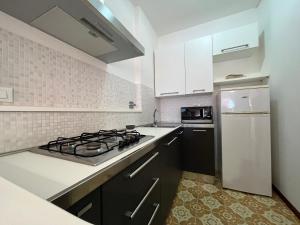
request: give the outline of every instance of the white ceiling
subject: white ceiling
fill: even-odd
[[[203,23],[226,16],[246,10],[251,8],[255,8],[259,4],[260,0],[131,0],[134,4],[140,6],[143,10],[150,21],[153,27],[159,36],[170,33]]]

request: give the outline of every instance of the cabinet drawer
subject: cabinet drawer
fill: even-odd
[[[133,212],[143,199],[150,189],[154,184],[154,180],[160,179],[158,164],[159,165],[158,157],[159,159],[159,152],[151,152],[138,161],[115,177],[102,186],[103,206],[103,220],[104,224],[112,224],[116,225],[121,224],[129,224],[133,221],[126,216],[129,211]],[[145,200],[147,200],[149,196],[156,187],[160,185],[160,182],[157,182]],[[144,202],[142,205],[146,204]]]
[[[153,180],[153,184],[149,189],[145,196],[144,197],[145,201],[143,203],[141,200],[134,210],[131,210],[126,212],[126,216],[128,221],[128,224],[133,225],[160,225],[161,207],[160,194],[161,184],[159,178]],[[134,215],[131,213],[136,212]],[[147,196],[148,192],[150,194]],[[153,187],[153,189],[150,188]]]

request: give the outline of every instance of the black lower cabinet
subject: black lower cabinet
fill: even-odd
[[[159,225],[159,222],[161,203],[160,199],[161,195],[161,181],[159,169],[159,161],[160,153],[154,150],[113,178],[102,186],[102,201],[103,205],[102,212],[103,224],[108,225],[138,225],[149,224],[150,220],[152,225]]]
[[[76,216],[86,221],[96,225],[101,225],[101,192],[100,187],[80,200],[68,209],[67,210],[67,211]]]
[[[181,136],[180,134],[182,131],[177,132],[173,133],[165,138],[163,143],[159,147],[159,151],[161,154],[160,163],[161,169],[162,191],[161,200],[162,204],[161,209],[162,213],[162,225],[167,217],[171,208],[173,200],[177,192],[177,188],[182,174],[181,163],[180,144]]]
[[[187,171],[196,172],[205,174],[210,175],[215,175],[214,139],[214,128],[203,128],[185,127],[181,144],[183,163],[183,169]]]

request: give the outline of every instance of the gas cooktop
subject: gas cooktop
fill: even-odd
[[[126,130],[101,130],[94,133],[83,133],[79,136],[71,137],[70,138],[60,137],[55,140],[48,143],[32,150],[32,152],[40,154],[54,157],[67,160],[95,166],[100,164],[122,153],[131,149],[136,146],[153,138],[153,136],[143,135],[138,132],[134,130],[130,131]]]

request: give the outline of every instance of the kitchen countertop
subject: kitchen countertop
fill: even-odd
[[[5,195],[4,201],[1,197],[0,208],[5,208],[4,212],[8,214],[3,216],[14,220],[17,211],[22,211],[25,207],[28,212],[28,219],[36,217],[36,209],[46,211],[48,207],[51,212],[44,213],[48,215],[52,212],[59,215],[69,217],[64,224],[68,224],[68,221],[75,217],[68,213],[63,213],[58,211],[64,211],[46,201],[42,201],[50,198],[89,177],[116,162],[142,148],[154,142],[175,130],[180,126],[172,128],[161,128],[139,127],[136,130],[142,134],[155,136],[154,138],[135,147],[97,166],[91,166],[55,158],[41,155],[26,151],[19,153],[0,157],[0,177],[1,175],[0,186],[1,193]],[[62,220],[58,223],[51,217],[48,222],[52,224],[61,224]],[[24,219],[23,222],[17,223],[17,221],[10,223],[6,221],[6,224],[24,224]],[[88,224],[82,222],[72,224]],[[18,203],[12,204],[13,202],[18,200]],[[22,199],[28,199],[24,203]],[[27,204],[32,200],[32,204]],[[36,224],[31,222],[26,224]],[[27,206],[22,207],[23,203]],[[39,218],[35,218],[37,222]],[[7,191],[7,197],[5,194]],[[38,215],[44,215],[42,213]]]
[[[13,225],[22,225],[26,224],[35,225],[53,225],[57,224],[70,225],[86,225],[90,224],[76,217],[62,209],[44,200],[33,194],[10,182],[0,177],[0,190],[1,196],[0,207],[1,215],[0,220],[0,224]]]

